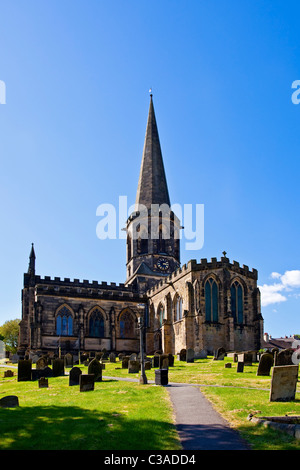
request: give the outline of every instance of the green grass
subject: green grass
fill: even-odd
[[[49,378],[49,388],[39,389],[37,381],[29,382],[17,382],[16,377],[4,379],[1,367],[0,392],[0,397],[8,395],[17,395],[19,399],[19,408],[0,408],[0,449],[39,450],[71,449],[76,450],[168,450],[181,449],[173,421],[173,413],[167,392],[163,387],[149,386],[143,386],[137,383],[132,383],[104,380],[95,384],[95,391],[79,392],[79,386],[68,387],[68,377]]]
[[[79,386],[68,387],[68,377],[49,378],[49,389],[38,389],[38,382],[17,382],[16,373],[14,378],[3,378],[4,368],[0,368],[0,397],[7,395],[18,395],[20,407],[13,409],[0,409],[0,449],[51,449],[148,450],[179,450],[180,445],[174,424],[174,418],[167,388],[136,383],[105,379],[105,377],[120,377],[137,379],[140,374],[130,374],[117,363],[106,363],[106,367],[103,371],[103,381],[96,383],[94,392],[79,392]],[[300,442],[285,434],[248,421],[248,413],[264,416],[300,415],[300,397],[298,392],[294,401],[282,403],[269,401],[271,377],[256,377],[257,365],[245,366],[244,373],[236,373],[236,366],[230,357],[222,361],[214,361],[210,357],[189,364],[175,360],[174,367],[169,368],[169,382],[189,383],[198,386],[215,407],[233,427],[237,429],[252,446],[253,450],[285,450],[292,449],[299,450]],[[155,373],[153,369],[145,372],[149,382],[155,380]],[[232,362],[232,368],[224,368],[224,362]],[[81,366],[83,372],[87,374],[87,367]]]

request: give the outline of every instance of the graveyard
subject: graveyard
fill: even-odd
[[[300,448],[300,438],[282,430],[263,425],[262,417],[297,417],[293,419],[298,425],[300,413],[298,366],[275,366],[266,355],[258,361],[247,355],[225,354],[219,357],[208,356],[201,358],[193,358],[174,356],[166,362],[166,355],[158,355],[145,358],[145,373],[147,377],[147,384],[138,383],[141,372],[137,356],[108,357],[104,358],[85,357],[78,363],[60,359],[49,362],[43,358],[31,363],[5,363],[0,368],[0,449],[56,450],[180,450],[181,446],[176,430],[168,389],[174,383],[188,383],[200,388],[216,409],[250,444],[253,450],[292,450]],[[287,372],[292,368],[288,382],[293,383],[294,389],[286,391],[286,379],[273,373]],[[168,384],[159,383],[157,371],[166,371]],[[5,399],[12,401],[6,407]]]

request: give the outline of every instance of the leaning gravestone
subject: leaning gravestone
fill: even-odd
[[[18,397],[13,395],[9,395],[11,396],[6,396],[0,399],[0,407],[5,408],[18,407],[19,405]]]
[[[80,391],[81,392],[87,391],[94,390],[94,374],[81,374],[79,379]]]
[[[122,361],[122,369],[126,369],[128,368],[129,356],[123,356]]]
[[[272,374],[270,396],[270,401],[291,401],[295,399],[296,390],[298,378],[298,365],[287,365],[285,366],[277,366],[273,367]]]
[[[270,353],[263,353],[260,358],[256,376],[269,376],[270,374],[271,367],[273,366],[274,359],[272,354]]]
[[[188,350],[187,348],[186,355],[186,362],[189,363],[193,363],[194,361],[194,349],[190,348]]]
[[[27,360],[23,359],[25,360],[19,360],[18,363],[18,376],[17,381],[31,381],[31,367],[32,363],[31,360]]]
[[[94,381],[97,382],[101,382],[102,380],[102,367],[99,361],[95,358],[89,363],[88,368],[88,373],[89,375],[94,374]]]
[[[69,377],[69,386],[79,385],[79,380],[82,373],[82,372],[80,368],[75,366],[70,370]]]
[[[56,358],[58,359],[54,359],[52,363],[53,375],[54,377],[63,376],[64,376],[64,359],[62,359]]]
[[[237,372],[243,372],[244,370],[244,362],[238,361],[237,366]]]

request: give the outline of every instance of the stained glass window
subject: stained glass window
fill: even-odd
[[[104,337],[104,319],[102,314],[100,310],[98,309],[94,309],[90,317],[89,324],[89,334],[91,337],[95,337],[99,338]]]
[[[231,289],[231,311],[235,322],[239,323],[243,323],[243,290],[241,284],[237,281],[236,281],[232,284]]]
[[[63,306],[59,311],[56,318],[56,334],[62,336],[69,336],[73,334],[73,319],[71,310],[65,306]]]
[[[126,311],[121,314],[119,322],[120,328],[120,336],[122,339],[131,338],[135,337],[134,325],[134,321],[133,316],[129,311]]]

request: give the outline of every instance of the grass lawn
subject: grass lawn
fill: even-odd
[[[174,424],[174,418],[167,388],[130,382],[118,381],[104,378],[109,377],[139,378],[139,374],[129,374],[117,363],[107,363],[103,375],[103,381],[96,383],[94,392],[79,392],[79,386],[68,387],[68,377],[49,378],[49,389],[38,389],[38,382],[17,382],[17,368],[13,378],[3,378],[4,368],[0,368],[0,397],[7,395],[18,395],[20,408],[8,409],[0,408],[0,449],[51,449],[148,450],[179,450],[180,445]],[[300,415],[300,397],[298,392],[294,401],[285,403],[269,402],[269,394],[271,377],[256,377],[257,364],[244,367],[244,373],[236,373],[236,365],[230,357],[222,361],[214,361],[209,357],[189,364],[175,360],[174,367],[169,368],[169,382],[191,383],[198,387],[232,426],[237,429],[252,446],[253,450],[300,450],[300,442],[284,433],[267,428],[247,420],[249,413],[266,416]],[[155,373],[153,369],[145,372],[149,382],[155,380]],[[224,362],[232,362],[232,368],[224,368]],[[83,372],[87,374],[87,367],[81,365]]]
[[[38,381],[28,382],[17,382],[17,377],[9,378],[3,378],[4,368],[0,368],[0,398],[7,395],[17,395],[19,399],[19,408],[0,408],[0,449],[57,450],[155,450],[175,450],[181,448],[173,422],[173,413],[166,388],[151,385],[143,386],[137,383],[104,380],[95,384],[95,391],[79,392],[79,386],[69,387],[67,376],[48,379],[50,388],[38,388]]]

